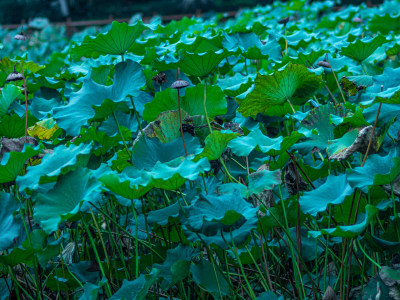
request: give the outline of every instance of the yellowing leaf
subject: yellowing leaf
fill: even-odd
[[[28,134],[32,137],[37,137],[42,140],[45,139],[51,139],[55,133],[59,128],[55,122],[56,121],[52,118],[48,118],[50,119],[45,119],[39,122],[38,122],[33,126],[28,128]]]

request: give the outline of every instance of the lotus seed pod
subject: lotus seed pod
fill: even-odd
[[[278,22],[278,24],[281,24],[286,25],[289,21],[290,17],[285,17],[287,18],[280,19]]]
[[[22,32],[14,36],[14,39],[19,40],[25,40],[27,39],[26,35]]]
[[[152,78],[152,80],[161,85],[162,83],[167,82],[166,78],[166,74],[164,73],[158,73],[157,75]]]
[[[328,286],[325,292],[322,300],[337,300],[337,297],[334,291],[331,286]]]
[[[11,73],[7,76],[6,80],[7,82],[14,81],[23,80],[23,75],[20,73],[15,71]]]
[[[321,66],[327,68],[331,68],[331,66],[329,62],[324,61],[320,61],[316,63],[318,64],[316,65]]]
[[[188,82],[184,80],[180,80],[180,79],[172,83],[171,88],[174,89],[179,89],[184,88],[190,85],[189,82]]]

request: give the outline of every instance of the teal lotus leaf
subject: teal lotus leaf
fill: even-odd
[[[156,283],[159,278],[160,274],[160,270],[156,269],[153,269],[150,274],[145,274],[147,275],[142,274],[136,279],[132,281],[124,280],[120,289],[109,299],[112,300],[143,300],[147,298],[148,291],[153,284]]]
[[[91,207],[89,201],[96,205],[101,199],[101,182],[98,181],[96,177],[95,172],[85,168],[79,168],[65,175],[60,176],[54,188],[44,193],[38,193],[33,196],[36,203],[34,210],[34,218],[38,221],[45,232],[49,234],[58,229],[58,225],[63,221],[82,211],[83,212],[90,212],[88,207]]]
[[[318,213],[326,211],[328,205],[338,205],[342,203],[346,197],[352,194],[353,189],[348,183],[346,174],[342,174],[337,176],[331,174],[327,178],[326,182],[314,190],[306,192],[300,197],[299,201],[301,210],[305,214],[309,214],[315,217]]]
[[[82,167],[86,166],[87,164],[92,146],[88,145],[82,144],[78,146],[72,145],[68,147],[61,145],[55,148],[53,154],[46,154],[39,165],[28,167],[25,175],[17,178],[17,183],[21,191],[27,189],[34,190],[38,188],[40,184],[42,184],[56,181],[58,176],[64,174],[81,166]]]
[[[381,185],[393,183],[393,182],[400,173],[400,163],[399,150],[393,147],[390,152],[385,156],[381,156],[378,154],[369,155],[363,167],[357,167],[352,169],[348,174],[348,180],[351,186],[359,188],[366,193],[369,188],[373,185]]]
[[[202,152],[196,156],[196,160],[201,158],[206,157],[210,160],[216,160],[220,158],[226,148],[229,141],[235,138],[237,134],[230,131],[214,131],[206,137],[205,141],[205,145]]]
[[[153,224],[166,225],[169,223],[169,219],[172,218],[177,218],[179,215],[181,210],[178,202],[175,203],[164,208],[158,210],[154,210],[149,212],[147,220],[149,224]]]
[[[146,104],[143,114],[144,120],[151,121],[155,120],[161,113],[170,110],[178,110],[178,97],[177,90],[167,89],[158,93],[157,93],[152,101]],[[204,110],[204,84],[198,84],[197,86],[186,88],[184,97],[181,97],[181,109],[191,116],[200,115],[205,115]],[[219,86],[207,85],[206,90],[207,104],[206,102],[207,113],[210,118],[213,118],[218,115],[224,115],[227,111],[227,102],[224,94]]]
[[[364,61],[366,59],[376,51],[382,45],[387,42],[386,38],[382,35],[378,35],[373,38],[371,38],[364,40],[357,39],[356,41],[346,46],[341,49],[341,54],[348,57],[360,62]]]
[[[224,91],[225,95],[233,97],[235,97],[245,92],[250,88],[253,83],[256,76],[255,74],[251,74],[247,76],[245,76],[240,73],[236,73],[235,75],[230,77],[226,77],[217,81],[217,85]]]
[[[360,222],[353,225],[343,226],[338,226],[335,228],[322,229],[321,231],[309,231],[310,236],[315,237],[315,238],[325,234],[333,236],[351,238],[358,236],[368,227],[370,223],[378,212],[378,208],[368,204],[365,206],[366,212],[363,220]]]
[[[257,214],[258,208],[255,208],[249,203],[244,200],[237,190],[233,193],[217,196],[200,194],[197,199],[193,201],[191,205],[185,209],[186,213],[182,220],[184,232],[188,239],[192,242],[202,240],[209,245],[214,244],[223,249],[226,249],[233,246],[233,242],[238,247],[246,241],[252,229],[256,228],[257,218]]]
[[[132,149],[132,164],[135,168],[140,169],[151,170],[157,162],[165,163],[175,159],[178,157],[184,157],[185,153],[182,138],[180,137],[168,143],[163,143],[157,138],[140,138],[134,145]],[[201,152],[200,143],[197,138],[187,133],[184,133],[186,147],[188,154],[197,154]]]
[[[265,58],[271,55],[271,56],[275,57],[280,55],[281,48],[279,44],[275,41],[275,47],[272,47],[271,43],[263,45],[260,39],[256,34],[251,32],[252,33],[237,33],[229,35],[225,33],[224,38],[222,42],[223,47],[231,52],[238,54],[242,54],[245,58],[252,59],[260,59]]]
[[[109,86],[99,84],[90,79],[85,79],[81,89],[70,97],[69,103],[65,106],[59,106],[54,108],[54,117],[59,127],[63,129],[69,134],[76,137],[80,132],[81,126],[87,125],[89,120],[95,116],[95,111],[93,106],[100,107],[104,100],[108,99],[115,103],[124,102],[127,96],[137,96],[141,87],[145,85],[145,78],[142,71],[142,67],[137,63],[129,60],[123,63],[120,63],[115,66],[115,71],[113,84]],[[72,114],[75,117],[71,118]]]
[[[143,31],[148,29],[152,30],[156,28],[157,23],[145,25],[141,20],[132,25],[128,25],[127,23],[120,23],[116,21],[113,22],[110,30],[106,33],[101,33],[94,37],[86,36],[80,45],[71,48],[70,53],[74,60],[78,60],[83,56],[96,58],[102,55],[110,54],[115,55],[124,55],[128,49],[129,50]]]
[[[168,250],[166,260],[161,264],[154,264],[153,268],[160,270],[159,277],[163,278],[161,285],[161,289],[167,289],[177,283],[189,276],[191,263],[192,258],[199,254],[199,250],[195,248],[188,247],[180,244],[176,248]]]
[[[303,65],[297,65],[290,63],[284,68],[276,71],[270,75],[264,75],[258,74],[255,80],[255,85],[254,90],[243,99],[238,99],[239,105],[239,112],[245,117],[251,116],[255,117],[259,113],[267,114],[268,110],[275,106],[280,106],[288,102],[300,105],[305,103],[309,98],[320,86],[322,81],[322,77],[311,72]]]
[[[266,170],[262,170],[252,173],[248,176],[248,194],[249,196],[253,194],[258,194],[262,192],[267,189],[269,190],[273,188],[275,184],[276,185],[281,183],[281,171],[279,170],[272,171]]]
[[[214,295],[218,299],[220,291],[222,296],[229,296],[230,294],[229,285],[225,278],[219,269],[215,267],[215,272],[211,263],[207,260],[202,259],[199,263],[191,265],[190,269],[193,279],[196,283],[208,292]]]
[[[20,89],[17,86],[9,84],[2,89],[2,93],[0,97],[0,120],[8,111],[8,109],[11,104],[21,93]]]
[[[13,215],[15,211],[19,210],[21,205],[12,195],[2,191],[0,193],[0,204],[2,208],[0,212],[0,229],[2,233],[0,241],[0,250],[2,251],[10,248],[15,245],[14,241],[23,238],[23,226],[22,219],[17,216]]]
[[[262,133],[260,129],[257,128],[249,133],[247,136],[237,137],[229,141],[228,145],[231,149],[233,153],[239,156],[247,156],[255,149],[272,156],[278,155],[284,152],[297,142],[303,135],[297,132],[293,132],[290,137],[284,137],[280,136],[276,138],[270,138]]]
[[[40,153],[43,146],[31,147],[33,146],[29,144],[25,144],[23,150],[20,152],[8,152],[4,154],[0,163],[0,183],[5,183],[10,182],[16,179],[20,174],[26,163],[28,159]]]

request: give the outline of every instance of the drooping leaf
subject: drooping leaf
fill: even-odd
[[[347,181],[347,178],[345,174],[340,174],[342,175],[336,176],[332,175],[328,176],[327,181],[316,189],[305,193],[299,198],[300,207],[303,213],[313,215],[311,216],[316,216],[317,214],[326,210],[329,204],[333,205],[337,205],[342,203],[346,197],[352,194],[353,190]]]
[[[72,145],[69,148],[62,145],[55,148],[53,153],[49,154],[46,154],[39,165],[28,167],[26,175],[17,178],[17,182],[20,189],[22,191],[28,188],[31,190],[37,189],[40,184],[52,182],[56,181],[58,176],[64,174],[81,166],[82,167],[86,166],[89,158],[88,156],[91,150],[91,145],[82,144],[78,146]]]
[[[0,212],[0,228],[2,235],[0,241],[0,250],[2,251],[10,248],[14,246],[14,241],[18,241],[18,238],[23,238],[23,226],[22,219],[18,216],[14,216],[14,212],[18,210],[21,206],[13,196],[1,190],[0,195],[0,204],[2,208]]]
[[[271,75],[262,75],[258,74],[255,80],[255,86],[253,91],[249,94],[243,100],[239,100],[239,110],[244,117],[251,116],[255,117],[258,113],[262,113],[266,114],[271,107],[284,104],[289,101],[293,104],[304,104],[308,99],[307,97],[313,93],[320,85],[322,80],[321,76],[316,75],[308,70],[305,66],[290,63],[283,69],[277,70]]]
[[[140,88],[145,85],[145,78],[142,72],[141,66],[137,63],[130,60],[116,65],[113,83],[111,86],[101,85],[89,79],[85,79],[81,89],[72,95],[69,102],[66,106],[54,107],[54,117],[59,127],[63,129],[70,135],[75,136],[79,134],[81,126],[87,125],[88,121],[95,116],[95,111],[92,106],[100,107],[104,100],[108,99],[117,104],[125,101],[127,96],[137,96]],[[111,110],[106,113],[110,114]],[[74,117],[70,118],[72,114]]]
[[[34,212],[34,216],[44,230],[49,234],[57,229],[61,221],[65,220],[81,211],[86,212],[90,212],[88,208],[92,206],[87,202],[90,202],[97,204],[101,199],[101,183],[95,178],[93,178],[93,172],[88,169],[83,168],[79,168],[65,175],[60,176],[54,188],[44,193],[40,193],[33,195],[36,202]]]
[[[21,95],[21,92],[18,87],[14,85],[8,84],[2,89],[2,93],[0,97],[0,120],[8,111],[8,109],[12,102],[20,95]]]

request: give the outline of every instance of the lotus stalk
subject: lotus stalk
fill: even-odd
[[[183,130],[181,112],[180,98],[180,94],[179,90],[186,87],[190,85],[189,82],[180,79],[180,68],[178,68],[177,71],[177,79],[171,86],[171,88],[176,89],[177,89],[178,97],[178,111],[179,115],[180,127],[181,135],[185,153],[186,156],[188,156],[188,154],[184,138],[184,134]]]

